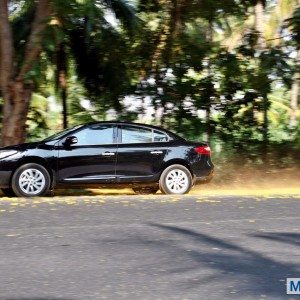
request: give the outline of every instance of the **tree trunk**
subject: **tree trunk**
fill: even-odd
[[[5,145],[9,145],[9,143],[6,139],[10,134],[9,130],[14,130],[8,127],[7,123],[10,122],[10,117],[12,114],[14,102],[12,101],[13,97],[12,93],[14,89],[11,85],[11,82],[13,74],[13,62],[14,50],[13,45],[12,32],[9,20],[8,9],[8,4],[7,0],[0,0],[0,64],[0,81],[1,93],[4,101],[3,110],[3,119],[2,136],[0,144]]]
[[[255,6],[255,28],[258,35],[257,44],[259,50],[261,51],[265,49],[266,47],[266,42],[264,36],[264,7],[263,2],[262,0],[258,0]]]
[[[63,105],[63,128],[66,129],[68,128],[68,116],[67,99],[67,89],[65,88],[63,88],[61,92],[61,96]]]
[[[206,140],[209,144],[210,143],[211,137],[211,98],[210,96],[207,100],[206,113],[206,134],[205,132]],[[214,40],[213,31],[213,24],[212,20],[210,20],[208,25],[208,29],[206,38],[212,48],[212,45]],[[212,72],[211,59],[209,56],[207,59],[207,75],[210,81],[211,79],[212,81]]]
[[[158,69],[160,59],[163,58],[165,65],[168,66],[169,62],[174,54],[172,49],[173,43],[176,38],[181,32],[183,28],[182,23],[182,16],[184,15],[184,11],[187,5],[188,1],[186,0],[162,0],[158,1],[161,6],[165,8],[169,16],[162,22],[161,27],[161,32],[158,38],[157,44],[155,50],[151,59],[151,71],[154,72]]]
[[[42,34],[47,25],[47,18],[49,18],[51,13],[51,9],[49,0],[39,0],[37,3],[36,14],[32,26],[30,36],[27,43],[22,65],[20,70],[16,70],[16,63],[14,63],[14,52],[12,31],[9,19],[8,0],[0,0],[0,83],[1,93],[4,100],[3,111],[3,123],[1,140],[0,144],[4,146],[21,143],[25,141],[26,137],[26,123],[28,110],[33,88],[32,83],[25,83],[25,78],[27,74],[38,60],[42,49],[41,43],[42,39]]]
[[[62,103],[63,111],[62,110],[63,120],[63,127],[65,130],[68,126],[68,119],[67,98],[67,62],[66,51],[64,43],[61,43],[58,48],[57,54],[57,58],[56,62],[57,66],[56,82],[58,93],[61,99]]]
[[[9,90],[6,94],[6,96],[3,107],[3,124],[5,124],[2,129],[2,145],[5,146],[21,143],[25,141],[26,137],[26,123],[29,104],[31,98],[32,92],[32,87],[25,86],[23,81],[19,81],[10,84]]]
[[[258,36],[257,41],[257,48],[260,53],[264,51],[266,48],[266,42],[264,36],[264,5],[262,0],[257,0],[257,2],[255,6],[255,28],[257,32]],[[268,144],[268,130],[269,126],[268,113],[268,99],[267,95],[263,95],[263,140],[266,145]]]
[[[296,128],[297,126],[297,114],[298,106],[299,88],[299,77],[298,79],[299,74],[295,74],[293,81],[291,93],[291,110],[290,121],[290,125],[292,128]]]
[[[299,87],[299,73],[296,69],[296,71],[293,77],[293,80],[291,92],[291,105],[290,124],[291,128],[296,128],[297,126],[297,113],[298,107]],[[296,64],[296,68],[298,69],[299,62],[300,58],[300,50],[297,51]]]

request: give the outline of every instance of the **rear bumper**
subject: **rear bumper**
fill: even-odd
[[[0,188],[8,188],[10,185],[10,181],[12,173],[12,171],[0,171]]]
[[[208,183],[213,179],[214,171],[213,169],[208,175],[199,177],[195,177],[194,180],[194,184],[203,184]]]

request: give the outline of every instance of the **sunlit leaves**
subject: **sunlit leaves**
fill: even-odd
[[[298,7],[294,12],[293,16],[289,19],[287,21],[288,26],[290,26],[294,36],[294,40],[296,41],[298,49],[299,47],[300,49],[300,7]]]

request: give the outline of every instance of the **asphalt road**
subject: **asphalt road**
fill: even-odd
[[[236,197],[206,197],[194,196],[172,197],[158,195],[154,196],[66,197],[61,200],[49,198],[28,200],[0,200],[0,300],[18,300],[129,299],[272,299],[300,299],[300,296],[288,297],[285,291],[285,281],[287,277],[300,277],[300,196],[266,198]]]

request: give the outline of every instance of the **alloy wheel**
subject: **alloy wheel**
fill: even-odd
[[[31,168],[25,170],[20,174],[19,179],[19,186],[22,192],[27,194],[30,195],[36,195],[42,192],[42,191],[45,187],[46,181],[44,174],[39,170]]]
[[[189,179],[187,175],[183,170],[179,169],[172,169],[167,175],[165,180],[167,188],[172,192],[172,193],[177,194],[185,193],[186,191],[189,187]]]

